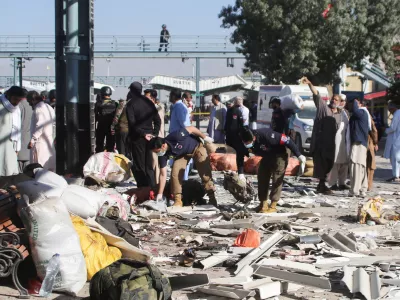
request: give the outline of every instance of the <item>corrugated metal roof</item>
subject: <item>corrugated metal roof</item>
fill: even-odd
[[[230,90],[234,89],[238,89],[246,85],[248,83],[238,75],[228,76],[224,77],[201,80],[200,83],[200,90],[204,95],[208,92],[216,91],[221,92]],[[196,90],[196,85],[194,80],[190,80],[174,77],[158,75],[151,80],[149,84],[155,86],[163,87],[167,89],[178,88],[186,91],[195,92]]]

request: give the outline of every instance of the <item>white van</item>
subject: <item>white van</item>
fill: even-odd
[[[305,101],[303,110],[296,114],[293,124],[296,132],[296,139],[295,141],[301,152],[305,152],[309,151],[313,127],[314,121],[316,114],[316,109],[311,92],[308,85],[288,85],[284,86],[261,86],[259,91],[258,104],[259,111],[257,121],[259,128],[270,126],[272,114],[272,109],[268,106],[272,97],[280,97],[292,94],[297,94]],[[329,93],[327,87],[316,87],[323,100],[328,101],[329,99]]]

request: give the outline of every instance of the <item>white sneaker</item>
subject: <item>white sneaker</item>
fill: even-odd
[[[363,197],[367,197],[367,193],[365,192],[361,192],[360,195],[360,197],[365,198]]]

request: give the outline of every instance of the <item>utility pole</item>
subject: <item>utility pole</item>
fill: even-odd
[[[200,85],[200,58],[197,57],[196,60],[196,108],[195,112],[197,113],[196,122],[196,126],[199,130],[200,128],[200,108],[201,104]]]
[[[17,84],[17,58],[14,57],[13,60],[13,85],[16,86]]]
[[[19,76],[19,86],[22,87],[23,87],[23,83],[22,79],[23,73],[22,69],[26,67],[25,66],[23,63],[23,59],[22,58],[18,58],[18,62]]]
[[[67,0],[66,19],[66,43],[65,47],[66,65],[66,80],[67,84],[66,97],[67,135],[67,161],[67,171],[75,174],[79,174],[79,165],[78,167],[79,159],[79,147],[78,138],[79,130],[78,107],[78,95],[79,73],[79,64],[78,57],[80,53],[78,41],[79,35],[77,34],[79,31],[79,12],[78,1],[74,0]]]

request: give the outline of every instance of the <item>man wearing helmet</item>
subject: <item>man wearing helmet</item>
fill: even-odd
[[[165,52],[169,51],[167,49],[169,44],[168,40],[169,42],[170,35],[168,29],[167,31],[167,27],[164,23],[162,26],[162,30],[160,34],[160,44],[159,53],[160,51],[161,53],[163,45],[165,48]]]
[[[111,99],[112,91],[110,87],[106,86],[101,88],[100,96],[101,94],[100,100],[96,102],[95,109],[96,131],[96,153],[102,152],[105,150],[109,152],[113,152],[115,143],[115,136],[111,134],[111,127],[113,120],[116,111],[117,103]],[[106,140],[104,149],[104,139]]]

